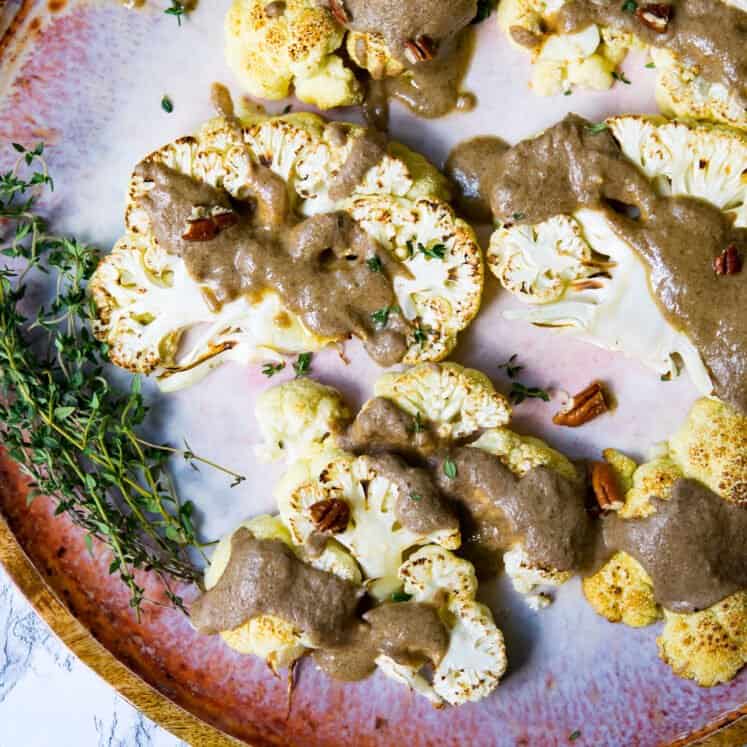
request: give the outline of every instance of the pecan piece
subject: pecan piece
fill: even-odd
[[[350,20],[349,14],[344,4],[343,0],[329,0],[329,8],[333,16],[338,23],[344,26],[348,24]]]
[[[405,54],[409,61],[414,64],[431,60],[435,57],[436,51],[436,44],[428,35],[419,35],[414,40],[410,39],[405,42]]]
[[[211,216],[198,218],[187,222],[186,230],[182,236],[182,240],[197,242],[209,241],[215,238],[223,230],[238,223],[238,217],[233,211],[226,211]]]
[[[653,30],[657,33],[666,33],[668,26],[673,14],[673,6],[666,3],[647,3],[636,8],[635,16],[645,25]]]
[[[590,464],[590,472],[591,484],[593,492],[599,507],[603,511],[619,511],[624,505],[624,500],[621,493],[617,477],[611,465],[606,462],[594,462]]]
[[[553,416],[553,424],[569,427],[578,427],[594,419],[604,413],[609,409],[603,385],[599,382],[594,382],[573,397],[567,406]]]
[[[713,261],[714,272],[718,275],[732,275],[741,272],[743,264],[742,258],[737,249],[736,244],[731,244],[717,257]]]
[[[317,531],[325,533],[339,533],[344,531],[347,527],[350,517],[350,509],[349,505],[346,501],[339,499],[325,499],[317,502],[310,506],[310,510],[311,517],[316,526]]]

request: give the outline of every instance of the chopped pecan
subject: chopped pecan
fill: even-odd
[[[646,3],[637,8],[635,14],[638,19],[645,25],[658,33],[666,33],[668,26],[673,14],[674,7],[667,3]]]
[[[233,211],[226,211],[211,216],[198,218],[187,222],[186,229],[182,237],[183,240],[196,242],[209,241],[215,238],[223,230],[238,223],[238,217]]]
[[[621,509],[625,503],[621,493],[617,477],[611,465],[606,462],[594,462],[590,464],[590,472],[591,484],[593,492],[599,507],[603,511],[616,511]]]
[[[329,7],[332,14],[337,22],[344,26],[348,24],[350,20],[350,17],[343,0],[329,0]]]
[[[339,499],[325,499],[317,502],[310,506],[310,510],[311,517],[316,526],[317,531],[329,533],[339,533],[344,531],[347,527],[350,517],[350,507],[346,501]]]
[[[435,57],[436,51],[436,44],[428,35],[419,35],[414,40],[410,39],[405,42],[405,53],[409,61],[414,64],[431,60]]]
[[[718,275],[732,275],[741,272],[743,264],[742,258],[737,249],[736,244],[731,244],[717,257],[714,260],[713,264],[714,272]]]
[[[594,419],[609,409],[602,382],[594,382],[573,397],[567,406],[557,413],[553,418],[554,424],[569,427],[578,427]]]

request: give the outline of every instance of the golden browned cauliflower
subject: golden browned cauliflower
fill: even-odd
[[[595,611],[612,622],[622,622],[633,627],[646,626],[664,617],[665,625],[657,641],[661,658],[680,676],[692,679],[702,686],[710,686],[730,680],[747,661],[747,591],[741,591],[702,611],[694,613],[674,613],[663,609],[656,603],[651,579],[636,560],[624,552],[617,552],[597,573],[583,580],[583,592]],[[643,518],[655,510],[650,500],[653,496],[666,498],[673,483],[681,476],[699,480],[726,500],[738,502],[747,500],[747,418],[718,400],[705,398],[696,402],[683,426],[664,446],[664,453],[634,470],[630,483],[630,460],[611,450],[605,451],[605,456],[627,488],[624,506],[618,514],[625,519]]]

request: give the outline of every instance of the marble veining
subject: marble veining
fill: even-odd
[[[47,747],[51,744],[60,747],[183,747],[184,743],[153,723],[115,693],[113,689],[73,655],[54,635],[9,580],[0,566],[0,747]]]

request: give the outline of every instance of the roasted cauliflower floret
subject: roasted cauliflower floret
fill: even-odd
[[[747,134],[722,126],[705,123],[670,121],[660,117],[633,115],[608,118],[607,124],[626,155],[652,179],[663,195],[687,195],[700,198],[735,216],[735,225],[747,227]]]
[[[307,378],[301,378],[272,387],[264,392],[257,401],[255,413],[264,442],[257,450],[258,456],[267,462],[282,458],[289,462],[306,457],[315,451],[331,445],[335,434],[349,421],[351,414],[338,391]]]
[[[452,705],[481,700],[494,690],[507,667],[506,651],[502,633],[496,626],[489,608],[475,601],[477,585],[474,569],[471,564],[440,547],[430,545],[416,550],[401,567],[399,573],[406,593],[411,594],[415,601],[434,604],[440,608],[443,620],[449,629],[450,639],[446,655],[433,671],[432,691],[439,698]],[[401,668],[399,675],[421,693],[427,686],[425,679],[411,668]]]
[[[481,430],[505,425],[510,419],[510,407],[505,397],[495,391],[489,379],[481,372],[452,363],[418,365],[404,372],[384,374],[374,385],[374,395],[392,400],[403,410],[414,416],[418,416],[424,424],[428,424],[443,439],[457,439],[467,437]]]
[[[302,215],[345,209],[367,232],[408,269],[393,282],[397,304],[412,325],[405,362],[441,359],[455,346],[457,334],[473,319],[479,306],[483,279],[481,254],[474,233],[440,198],[448,195],[444,178],[423,158],[392,142],[387,153],[363,178],[348,200],[329,201],[327,187],[343,164],[362,129],[350,124],[347,142],[334,145],[327,122],[313,114],[296,114],[285,117],[248,119],[243,126],[235,119],[217,118],[205,124],[195,136],[181,138],[150,155],[144,162],[161,164],[226,192],[238,201],[249,198],[250,172],[261,162],[286,182],[291,204]],[[319,349],[336,341],[310,332],[273,289],[236,299],[217,308],[207,300],[210,294],[190,276],[181,260],[159,246],[143,200],[152,185],[137,174],[131,179],[126,212],[127,233],[96,271],[90,286],[97,312],[94,333],[111,346],[113,362],[132,371],[155,374],[164,389],[173,390],[193,383],[222,361],[259,362]],[[180,345],[186,332],[199,327],[199,334],[189,335],[188,345]]]
[[[603,212],[584,208],[571,215],[558,215],[536,225],[503,225],[493,233],[487,255],[488,266],[507,290],[529,307],[505,312],[506,318],[523,320],[539,325],[563,328],[596,345],[637,358],[652,368],[661,376],[670,378],[679,374],[679,360],[701,393],[711,394],[713,386],[709,373],[692,341],[671,323],[661,310],[650,289],[647,270],[634,248],[616,234]],[[613,118],[607,121],[611,129],[625,134],[629,149],[643,138],[635,119]],[[679,152],[682,164],[700,163],[691,149]],[[691,184],[682,184],[686,194],[702,195]]]
[[[380,80],[386,77],[393,77],[403,73],[404,65],[392,55],[382,34],[378,33],[366,33],[351,31],[347,34],[346,46],[348,53],[357,66],[368,71],[373,79]]]
[[[358,457],[339,451],[328,451],[294,464],[277,486],[275,493],[281,517],[290,530],[294,543],[303,546],[316,529],[311,513],[311,506],[323,500],[343,500],[349,508],[350,516],[346,529],[334,533],[334,539],[349,550],[361,567],[370,592],[378,598],[384,598],[398,586],[397,573],[405,550],[417,545],[435,543],[454,550],[461,542],[458,529],[443,529],[423,535],[413,532],[400,523],[395,513],[395,505],[399,495],[399,488],[383,474],[378,473],[370,458],[365,455]]]
[[[661,609],[655,601],[653,587],[651,580],[645,571],[633,557],[623,552],[618,552],[607,562],[599,572],[583,580],[583,592],[595,611],[611,622],[621,622],[632,627],[641,627],[649,625],[661,619]]]
[[[311,645],[306,636],[283,619],[270,615],[261,615],[250,620],[234,630],[221,632],[221,636],[228,646],[244,654],[252,654],[264,659],[274,671],[288,666],[303,655]],[[361,575],[356,563],[343,549],[334,543],[330,543],[318,557],[304,557],[305,561],[317,568],[339,576],[354,583],[360,583]],[[278,539],[293,548],[290,533],[277,516],[261,515],[239,525],[249,530],[257,539]],[[230,532],[219,541],[204,576],[205,588],[209,590],[216,585],[229,563],[231,551],[231,539],[234,532]]]
[[[741,591],[730,596],[706,610],[688,614],[678,614],[665,611],[665,626],[657,641],[660,657],[681,677],[695,680],[701,686],[709,687],[731,680],[747,662],[747,591]]]
[[[656,99],[661,111],[669,116],[682,117],[719,122],[747,131],[747,112],[735,94],[727,89],[723,84],[706,80],[693,69],[677,59],[669,50],[651,48],[650,54],[658,72],[656,87]]]
[[[343,42],[345,32],[327,9],[310,0],[284,0],[280,2],[266,2],[262,0],[234,0],[225,21],[226,55],[228,64],[251,95],[269,99],[283,99],[294,90],[298,98],[321,109],[358,104],[362,99],[362,91],[352,71],[345,66],[337,52]]]

